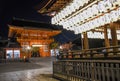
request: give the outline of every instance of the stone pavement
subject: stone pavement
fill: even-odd
[[[53,61],[56,59],[52,57],[47,57],[45,58],[33,58],[29,59],[32,61],[29,63],[25,62],[21,62],[5,63],[1,63],[0,66],[0,81],[60,81],[55,79],[53,79],[51,73],[52,75],[52,61]]]

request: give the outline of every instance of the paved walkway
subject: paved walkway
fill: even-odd
[[[30,63],[18,62],[6,63],[6,64],[4,63],[0,64],[0,81],[59,81],[55,79],[54,80],[51,76],[52,72],[52,61],[56,59],[52,57],[47,57],[45,58],[33,58],[29,59],[32,61]]]

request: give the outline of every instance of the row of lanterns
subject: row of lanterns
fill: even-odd
[[[105,37],[104,38],[104,33],[100,32],[94,32],[91,31],[87,32],[87,37],[93,39],[104,39]],[[117,30],[117,39],[120,40],[120,30]],[[108,32],[108,39],[113,39],[111,37],[111,33],[109,29],[107,32]],[[84,38],[83,35],[83,34],[81,34],[82,36],[80,37]]]
[[[93,29],[97,27],[104,26],[105,24],[109,24],[111,22],[115,22],[120,19],[120,6],[117,10],[113,11],[111,11],[111,12],[99,17],[95,19],[85,23],[81,25],[76,26],[73,30],[73,32],[74,30],[76,34],[80,33]]]
[[[53,21],[57,22],[58,22],[64,18],[69,15],[73,12],[74,12],[78,9],[79,9],[80,6],[84,6],[82,5],[89,3],[87,2],[91,0],[72,0],[74,1],[67,6],[61,11],[53,18]],[[53,23],[54,23],[55,22],[53,22]]]
[[[120,6],[120,0],[103,0],[101,1],[100,1],[96,4],[95,4],[85,10],[70,18],[69,19],[65,18],[63,20],[63,16],[61,16],[69,13],[66,10],[66,12],[64,10],[59,13],[55,16],[52,19],[52,24],[56,24],[63,25],[64,28],[66,29],[75,31],[76,34],[81,33],[88,30],[93,29],[100,26],[107,24],[111,22],[114,22],[118,20],[119,18],[120,20],[120,7],[117,7],[117,9],[116,9],[116,5]],[[75,3],[79,3],[78,2],[77,0],[73,0],[73,2],[73,3],[70,4],[72,5],[74,3],[75,6]],[[88,2],[90,1],[86,0],[84,1]],[[64,12],[66,13],[63,13],[62,12],[64,11]],[[63,15],[59,15],[61,14],[62,14]],[[82,1],[84,0],[80,0]],[[77,6],[79,6],[78,4]],[[114,8],[115,10],[113,10]],[[101,17],[98,17],[99,16]],[[97,17],[99,18],[96,18]]]
[[[93,38],[100,39],[104,39],[104,33],[100,32],[94,32],[91,31],[87,32],[87,36],[88,38],[92,38],[95,39]],[[109,31],[108,36],[108,38],[111,39],[111,35]],[[83,35],[82,33],[82,38],[84,38]]]
[[[98,2],[98,4],[95,4],[83,11],[82,11],[78,14],[75,16],[78,17],[80,19],[79,22],[82,21],[84,22],[85,20],[91,17],[97,16],[98,15],[104,12],[108,12],[106,11],[113,9],[115,7],[117,6],[115,5],[120,5],[120,0],[105,0]],[[57,24],[66,19],[65,16],[66,18],[66,13],[68,16],[71,11],[71,14],[73,10],[77,10],[76,9],[75,7],[71,8],[73,9],[67,8],[68,6],[65,8],[55,16],[52,18],[52,24]],[[76,4],[78,3],[78,2],[75,0],[72,2],[75,2],[76,1],[77,3],[72,3],[74,4],[70,3],[73,5],[69,5],[69,7],[76,6],[80,7],[81,6]],[[87,1],[88,3],[88,0],[84,0]],[[77,18],[72,18],[75,19]]]

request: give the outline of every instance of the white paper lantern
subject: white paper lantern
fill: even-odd
[[[98,4],[98,9],[100,13],[106,12],[108,10],[106,10],[104,1],[100,1]]]

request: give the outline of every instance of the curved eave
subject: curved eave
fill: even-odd
[[[24,33],[24,35],[26,31],[26,33],[37,34],[35,33],[41,34],[49,34],[47,35],[51,37],[52,36],[54,36],[58,34],[62,32],[59,30],[52,30],[48,29],[36,28],[32,27],[34,28],[30,27],[23,27],[17,26],[9,25],[9,33],[8,37],[14,37],[18,35],[16,34],[20,34]],[[38,33],[38,32],[39,32],[40,33]],[[41,35],[40,34],[40,36],[41,36]]]
[[[37,7],[36,5],[36,9],[37,9],[39,13],[49,13],[57,11],[55,12],[57,12],[63,8],[73,0],[49,0],[48,4],[47,2],[46,5],[41,8],[39,7],[40,3]]]

